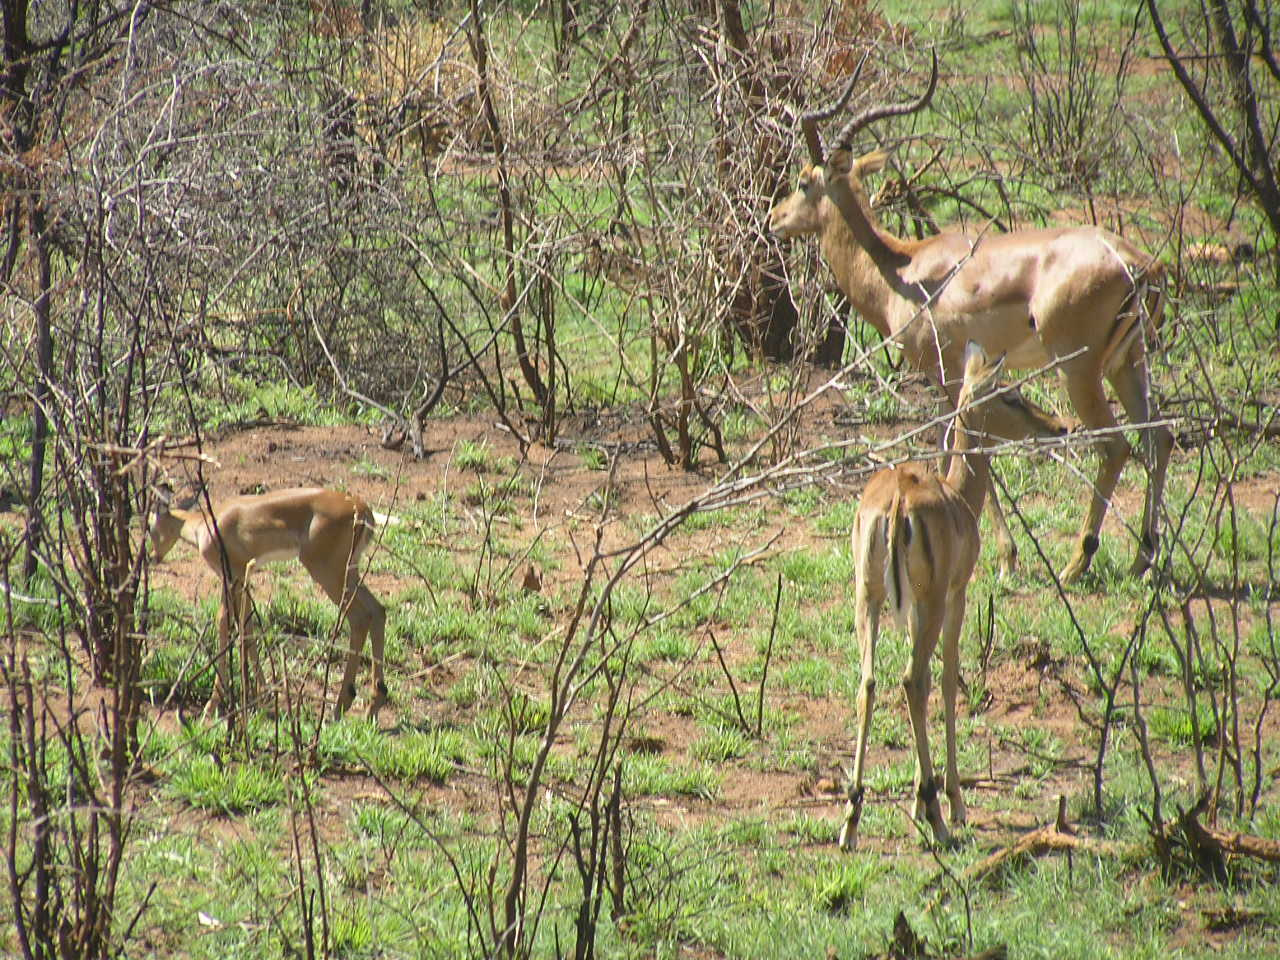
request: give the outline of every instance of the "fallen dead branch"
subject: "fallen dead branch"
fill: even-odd
[[[1173,865],[1176,847],[1182,848],[1202,874],[1219,882],[1227,882],[1227,857],[1244,857],[1269,863],[1280,863],[1280,841],[1242,832],[1221,830],[1201,823],[1200,818],[1207,808],[1209,799],[1206,794],[1189,810],[1181,813],[1168,830],[1162,823],[1151,828],[1155,855],[1167,872]],[[1113,857],[1130,856],[1143,851],[1138,845],[1104,841],[1079,835],[1066,819],[1066,798],[1059,795],[1057,814],[1053,822],[1037,828],[968,867],[960,876],[961,885],[967,886],[991,880],[1022,860],[1051,853],[1083,851],[1091,855]],[[945,902],[949,895],[945,890],[939,892],[929,909],[933,909]]]
[[[1079,836],[1068,822],[1066,816],[1066,798],[1059,795],[1057,815],[1054,822],[1040,827],[1024,835],[1011,844],[995,852],[967,868],[962,875],[962,880],[971,883],[978,883],[996,876],[1007,867],[1027,857],[1034,857],[1053,852],[1083,850],[1098,854],[1117,855],[1122,851],[1118,845]]]
[[[1280,437],[1280,411],[1274,411],[1266,421],[1248,419],[1228,412],[1221,412],[1212,417],[1185,418],[1190,422],[1198,425],[1200,436],[1207,437],[1216,436],[1227,430],[1274,439]],[[1194,434],[1195,430],[1187,430],[1188,435]]]
[[[1152,833],[1158,856],[1167,869],[1173,864],[1174,842],[1181,841],[1192,862],[1202,874],[1224,884],[1228,880],[1227,857],[1240,856],[1272,863],[1280,862],[1280,841],[1234,831],[1224,831],[1201,823],[1200,818],[1208,806],[1210,796],[1207,792],[1188,810],[1180,812],[1168,834],[1160,827],[1153,828]]]
[[[1225,854],[1247,857],[1268,862],[1280,862],[1280,841],[1240,832],[1229,832],[1201,826],[1197,823],[1203,836],[1219,846]]]

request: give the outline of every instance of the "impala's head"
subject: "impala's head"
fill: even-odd
[[[155,509],[151,516],[149,527],[149,537],[153,562],[162,562],[168,553],[181,537],[185,521],[182,517],[175,515],[171,510],[173,503],[173,494],[168,488],[155,490]],[[193,496],[185,505],[192,506],[196,503]]]
[[[153,562],[162,562],[167,554],[179,539],[182,526],[182,522],[170,512],[168,504],[162,503],[152,515],[149,532],[150,542]]]
[[[970,341],[965,351],[963,382],[958,400],[961,416],[967,428],[1004,440],[1047,439],[1064,436],[1073,427],[1072,423],[1045,410],[1023,396],[1019,390],[1002,382],[1005,360],[1004,354],[992,361],[978,343]]]
[[[772,208],[769,217],[769,231],[774,235],[787,238],[811,235],[821,232],[823,219],[823,208],[826,201],[824,172],[822,167],[810,164],[802,169],[796,190]]]
[[[869,207],[868,193],[864,184],[864,177],[882,171],[889,155],[883,151],[876,151],[855,159],[845,151],[833,154],[827,166],[808,164],[802,169],[796,190],[773,208],[770,214],[769,228],[771,233],[786,238],[817,234],[822,231],[832,208],[826,196],[826,179],[828,169],[835,176],[845,176],[854,192]]]

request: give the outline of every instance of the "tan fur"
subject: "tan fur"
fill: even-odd
[[[1121,236],[1089,226],[1011,232],[950,230],[921,241],[903,241],[884,230],[872,213],[863,178],[883,168],[886,155],[878,152],[856,159],[839,150],[824,168],[810,165],[803,170],[798,190],[771,211],[771,230],[783,236],[819,235],[825,259],[852,305],[883,335],[895,339],[911,366],[935,376],[955,405],[964,343],[974,339],[991,355],[1005,353],[1012,368],[1034,367],[1058,360],[1073,405],[1086,428],[1103,429],[1117,426],[1101,384],[1104,378],[1112,384],[1132,423],[1156,419],[1149,388],[1145,348],[1160,320],[1164,302],[1163,266]],[[1115,432],[1097,441],[1102,457],[1091,503],[1080,528],[1076,551],[1062,578],[1073,581],[1087,569],[1108,504],[1129,451],[1123,437]],[[1150,474],[1138,553],[1131,572],[1140,574],[1156,556],[1158,516],[1172,437],[1167,427],[1156,427],[1142,433]],[[994,497],[990,501],[1004,567],[1013,567],[1014,545]]]
[[[910,463],[876,473],[866,485],[851,532],[855,582],[855,617],[861,652],[861,677],[858,702],[858,730],[846,817],[839,841],[844,849],[854,848],[863,800],[863,776],[875,687],[874,658],[881,609],[888,598],[898,621],[908,634],[911,652],[904,683],[916,750],[916,771],[913,816],[928,822],[938,843],[948,843],[950,836],[942,817],[928,744],[927,719],[931,659],[940,635],[943,640],[943,686],[947,753],[945,783],[952,823],[964,823],[965,813],[956,761],[955,716],[959,669],[959,637],[964,615],[967,586],[978,559],[980,542],[977,520],[988,486],[988,454],[978,452],[997,423],[1003,437],[1013,439],[1060,436],[1066,431],[1063,423],[1012,392],[998,390],[1003,358],[992,363],[975,343],[966,351],[954,456],[945,478],[919,464]]]
[[[233,498],[217,507],[212,518],[197,510],[161,509],[153,519],[150,530],[154,559],[161,562],[179,539],[192,545],[223,581],[223,599],[216,670],[215,698],[221,701],[227,693],[226,661],[232,622],[243,627],[246,614],[247,580],[250,565],[266,562],[298,560],[345,617],[350,629],[350,644],[335,714],[340,718],[355,697],[354,679],[365,637],[371,635],[374,696],[368,713],[373,717],[387,699],[383,670],[385,608],[360,581],[359,558],[371,541],[375,526],[374,513],[362,499],[342,492],[317,488],[301,488]],[[245,660],[256,659],[256,643],[241,630],[245,638]]]

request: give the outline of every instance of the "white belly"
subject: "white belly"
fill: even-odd
[[[270,563],[290,562],[298,559],[299,555],[299,549],[295,546],[290,546],[266,551],[256,557],[257,564]]]
[[[1006,355],[1006,364],[1013,369],[1036,368],[1047,363],[1049,358],[1040,339],[1026,315],[1024,305],[1019,305],[967,314],[946,314],[941,308],[930,315],[918,315],[900,337],[908,354],[934,363],[939,352],[958,358],[968,340],[977,341],[990,356]]]

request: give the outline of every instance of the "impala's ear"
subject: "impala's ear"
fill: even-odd
[[[975,341],[970,340],[966,346],[964,357],[964,380],[973,394],[983,393],[995,386],[1002,376],[1006,357],[1004,353],[992,361],[981,345]]]
[[[161,481],[150,486],[152,497],[153,508],[155,512],[166,512],[173,503],[174,493],[171,483],[165,481]]]
[[[973,340],[969,340],[966,345],[964,356],[964,367],[967,372],[972,370],[979,366],[983,366],[987,364],[987,355],[985,351],[979,343]]]
[[[877,150],[862,156],[853,162],[851,170],[860,177],[878,173],[883,170],[889,157],[888,151]]]
[[[189,484],[184,484],[179,490],[175,490],[171,482],[164,481],[151,486],[154,495],[155,513],[167,513],[171,508],[190,509],[196,507],[201,498],[199,489]]]

